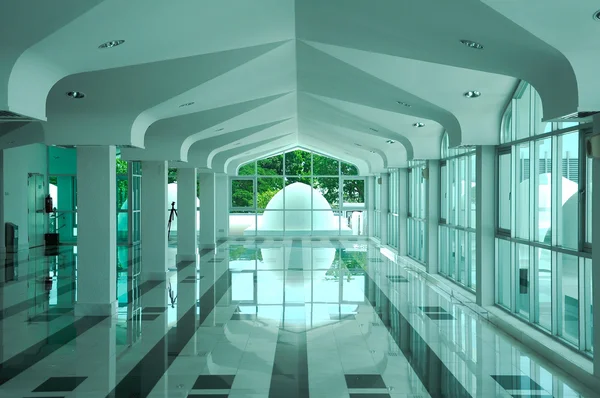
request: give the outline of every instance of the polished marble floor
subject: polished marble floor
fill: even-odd
[[[0,397],[416,397],[591,397],[595,395],[486,322],[472,305],[464,305],[427,282],[408,260],[393,261],[386,252],[365,239],[285,239],[235,240],[220,242],[215,250],[203,250],[197,262],[169,263],[170,272],[160,281],[140,281],[134,270],[143,269],[143,264],[120,267],[117,289],[119,311],[114,318],[93,316],[74,317],[73,304],[77,298],[77,263],[76,247],[62,247],[58,255],[48,256],[34,250],[26,258],[5,260],[0,285],[0,315],[2,347],[0,351]]]

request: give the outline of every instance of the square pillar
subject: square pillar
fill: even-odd
[[[144,280],[164,280],[168,269],[167,246],[167,227],[170,205],[167,198],[167,181],[168,165],[166,161],[142,161],[141,208],[141,251],[142,261],[141,270]]]
[[[215,219],[216,231],[216,239],[225,238],[230,234],[228,233],[229,227],[229,180],[228,175],[223,173],[215,173],[215,191],[218,196],[216,203],[216,215]]]
[[[481,306],[489,306],[494,305],[495,281],[495,273],[494,269],[495,259],[495,219],[496,187],[497,183],[495,169],[495,146],[477,146],[476,153],[476,268],[476,303]]]
[[[201,248],[214,248],[216,239],[215,234],[215,214],[216,210],[215,191],[215,173],[203,173],[199,173],[200,193],[200,231],[199,242]],[[221,198],[218,200],[225,200],[227,199]]]
[[[438,273],[438,253],[439,251],[438,242],[440,210],[440,164],[439,160],[429,160],[427,163],[427,178],[426,183],[427,187],[426,192],[426,210],[425,241],[426,259],[426,268],[428,273],[433,274]]]
[[[116,285],[116,146],[97,146],[93,147],[79,146],[77,150],[77,179],[78,245],[77,249],[78,263],[77,279],[78,285],[78,298],[75,308],[75,316],[94,315],[115,315],[117,307]]]
[[[407,234],[408,204],[408,168],[398,168],[399,175],[398,194],[399,207],[398,210],[399,214],[398,221],[399,224],[398,229],[398,255],[403,256],[407,256],[408,238]]]
[[[367,217],[367,236],[373,237],[375,232],[374,229],[375,224],[374,219],[375,213],[374,215],[375,199],[375,192],[376,176],[370,176],[366,178],[367,182]]]
[[[380,206],[380,212],[381,218],[380,222],[381,228],[381,244],[384,245],[388,243],[388,223],[389,201],[389,173],[382,173],[381,176]]]
[[[195,261],[197,253],[197,236],[196,232],[198,227],[197,222],[196,206],[197,202],[197,174],[195,168],[180,168],[177,172],[177,202],[176,206],[178,213],[177,255],[176,262],[185,261]]]
[[[592,174],[592,264],[592,283],[593,287],[592,292],[593,326],[594,333],[593,337],[596,355],[594,355],[593,366],[594,376],[600,379],[600,355],[597,354],[600,343],[600,158],[593,159]],[[594,134],[600,134],[600,114],[595,114],[593,121],[593,130]]]

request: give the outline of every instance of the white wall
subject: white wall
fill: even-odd
[[[3,192],[1,198],[4,216],[2,221],[0,237],[0,248],[4,249],[5,244],[4,239],[4,223],[9,222],[15,223],[19,228],[19,249],[28,249],[28,173],[38,173],[43,174],[47,182],[47,149],[46,145],[40,144],[32,144],[30,145],[3,150],[2,163]]]

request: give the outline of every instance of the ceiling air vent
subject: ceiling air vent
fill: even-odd
[[[594,115],[598,113],[600,113],[599,111],[589,111],[585,112],[575,112],[561,117],[556,120],[564,121],[568,120],[577,121],[577,120],[582,121],[587,121]]]
[[[14,122],[31,121],[39,121],[36,119],[32,118],[15,113],[9,111],[1,110],[0,111],[0,121],[5,122],[16,121]]]

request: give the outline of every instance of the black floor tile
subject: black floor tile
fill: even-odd
[[[510,395],[514,398],[555,398],[551,395],[547,394],[540,395],[534,394],[535,395],[529,394],[512,394]]]
[[[439,306],[421,306],[419,307],[423,312],[428,313],[446,313],[447,311],[441,307]]]
[[[377,374],[351,374],[349,375],[345,375],[346,381],[348,388],[387,388],[381,376]]]
[[[426,314],[430,319],[435,320],[455,320],[455,317],[450,314],[446,313],[426,313]]]
[[[60,317],[62,315],[56,314],[40,314],[29,319],[30,322],[49,322],[56,319]]]
[[[186,397],[189,398],[227,398],[229,394],[190,394]]]
[[[540,385],[527,376],[521,375],[492,375],[491,377],[495,379],[505,390],[531,390],[542,391],[543,389]]]
[[[235,375],[200,375],[194,384],[193,388],[194,390],[205,389],[231,389],[234,379]]]
[[[73,308],[65,308],[53,307],[55,308],[51,308],[44,313],[48,314],[65,314],[73,311]]]
[[[144,321],[152,321],[159,317],[162,314],[149,314],[143,313],[141,316],[141,320]],[[128,319],[131,320],[133,320],[133,318]]]
[[[196,283],[196,280],[194,279],[185,279],[179,282],[181,283],[192,284]]]
[[[33,392],[59,392],[72,391],[76,389],[87,377],[51,377],[35,389]]]
[[[251,320],[255,320],[257,319],[257,315],[255,314],[244,314],[234,313],[230,319],[231,320],[237,320],[239,321],[244,320],[242,321]]]
[[[166,311],[167,307],[152,307],[148,306],[150,307],[143,307],[143,311],[147,313],[161,313],[165,311]]]
[[[368,393],[364,394],[356,393],[351,393],[349,398],[388,398],[392,397],[389,394],[385,393]]]

